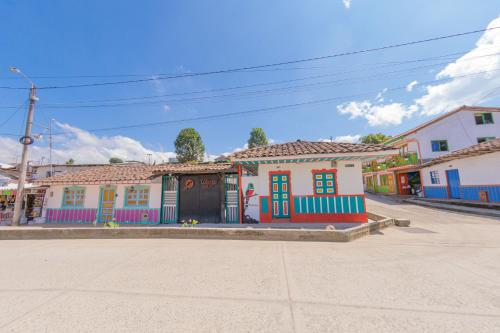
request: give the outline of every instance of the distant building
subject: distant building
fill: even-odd
[[[457,150],[451,153],[440,156],[426,163],[421,166],[422,183],[424,188],[425,198],[473,200],[500,203],[500,139],[495,139],[477,144],[467,148]]]
[[[500,137],[500,108],[467,106],[463,106],[444,114],[405,132],[395,136],[383,144],[397,147],[400,152],[399,156],[382,159],[365,164],[363,170],[364,183],[366,191],[405,195],[416,194],[421,191],[422,184],[419,167],[424,163],[453,151],[465,148]]]

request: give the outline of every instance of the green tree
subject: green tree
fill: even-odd
[[[248,146],[249,148],[253,148],[263,146],[267,146],[269,143],[266,135],[262,128],[253,128],[250,134],[250,137],[248,141]]]
[[[120,158],[116,157],[112,157],[109,159],[109,163],[112,164],[123,163],[123,160]]]
[[[365,144],[380,144],[391,138],[391,136],[388,136],[382,133],[371,133],[361,138],[361,142]]]
[[[73,160],[75,159],[71,158],[64,163],[67,165],[73,165],[75,161]]]
[[[175,141],[175,145],[177,157],[178,161],[182,163],[191,162],[191,163],[203,161],[205,151],[205,147],[202,141],[200,134],[193,128],[185,128],[180,131]]]

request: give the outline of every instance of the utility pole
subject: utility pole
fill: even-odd
[[[31,136],[31,132],[33,120],[33,116],[35,103],[38,99],[36,96],[36,88],[33,82],[17,68],[12,67],[10,70],[13,72],[21,75],[30,81],[31,85],[30,91],[28,115],[25,129],[25,133],[23,137],[19,140],[23,147],[21,165],[20,175],[18,181],[18,185],[14,209],[14,214],[11,226],[18,226],[20,223],[22,213],[23,195],[27,172],[28,164],[28,146],[34,142],[34,140]]]
[[[51,178],[53,176],[53,172],[52,153],[52,121],[55,119],[50,119],[48,130],[49,130],[49,157],[50,173]]]

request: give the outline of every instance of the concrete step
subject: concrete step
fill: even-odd
[[[479,208],[475,207],[463,206],[452,204],[433,202],[426,200],[411,198],[413,199],[407,199],[403,200],[404,202],[422,206],[432,208],[448,210],[462,213],[478,215],[498,218],[500,221],[500,211],[493,209]]]
[[[470,201],[455,199],[441,199],[421,198],[414,198],[418,200],[434,203],[437,203],[453,205],[479,208],[499,210],[500,212],[500,204],[496,203],[492,203],[475,201]]]

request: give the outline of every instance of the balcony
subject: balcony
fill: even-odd
[[[404,166],[409,165],[418,165],[419,163],[418,156],[416,152],[411,152],[401,155],[395,156],[385,160],[382,162],[378,162],[374,161],[371,163],[363,167],[363,172],[373,172],[387,170],[392,168]]]

